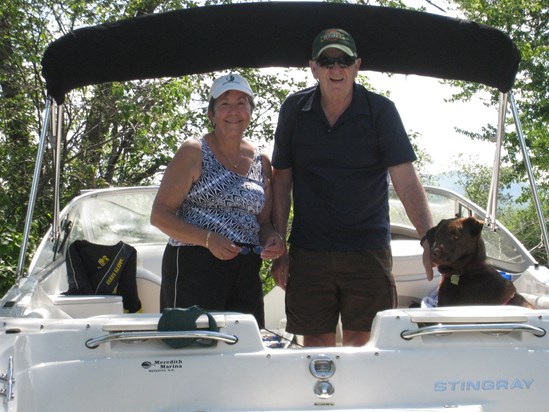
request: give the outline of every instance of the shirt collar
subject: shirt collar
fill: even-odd
[[[350,113],[354,115],[368,115],[370,112],[370,106],[369,101],[367,97],[366,90],[361,86],[354,82],[353,87],[353,95],[350,107]],[[313,110],[321,112],[320,99],[320,89],[318,84],[313,90],[313,91],[302,108],[302,111],[309,111]],[[364,90],[359,90],[362,88]]]

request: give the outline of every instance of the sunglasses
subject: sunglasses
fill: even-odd
[[[258,255],[260,255],[263,250],[264,249],[260,246],[259,245],[253,246],[249,245],[251,246],[241,246],[241,250],[239,253],[243,255],[246,255],[253,252],[254,253]]]
[[[346,56],[342,56],[335,58],[331,57],[321,56],[316,59],[317,64],[322,67],[330,69],[334,67],[336,62],[340,68],[346,68],[354,64],[357,57],[351,56],[344,55]]]

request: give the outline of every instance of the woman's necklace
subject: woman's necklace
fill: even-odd
[[[214,135],[219,152],[221,153],[224,158],[234,169],[238,169],[239,164],[241,159],[239,158],[237,163],[232,162],[228,157],[223,151],[220,146],[219,141],[217,136],[214,131]]]
[[[239,162],[235,164],[230,161],[226,155],[222,152],[223,156],[230,164],[234,169],[238,169],[238,168],[240,161]]]

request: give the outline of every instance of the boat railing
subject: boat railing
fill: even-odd
[[[120,341],[133,342],[150,340],[181,339],[197,339],[221,341],[231,345],[238,343],[238,337],[233,335],[210,331],[136,331],[134,332],[123,332],[109,333],[86,341],[86,346],[90,349],[94,349],[105,343],[116,341]]]
[[[506,334],[512,332],[519,332],[530,333],[537,337],[541,337],[545,336],[546,332],[544,329],[531,325],[519,323],[487,323],[485,324],[441,324],[421,327],[415,330],[406,330],[401,333],[401,337],[406,340],[410,340],[419,337],[430,335],[444,335],[458,333],[487,333],[496,335],[501,334]]]

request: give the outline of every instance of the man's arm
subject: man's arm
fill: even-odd
[[[282,169],[275,169],[273,171],[272,185],[273,197],[273,205],[272,220],[275,228],[285,241],[286,239],[288,222],[291,203],[291,194],[293,183],[292,168]],[[285,252],[281,257],[273,262],[271,273],[277,285],[284,289],[287,283],[289,264],[289,255]]]
[[[409,218],[414,226],[420,238],[424,236],[429,229],[433,226],[432,217],[425,192],[412,163],[403,163],[389,168],[389,171],[393,186],[403,205]],[[432,264],[430,258],[430,248],[427,242],[423,242],[422,245],[424,249],[423,258],[423,262],[426,272],[428,280],[433,280],[433,273]]]

